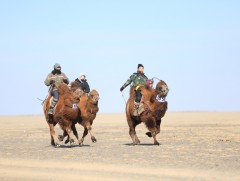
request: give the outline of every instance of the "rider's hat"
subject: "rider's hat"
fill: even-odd
[[[138,68],[140,67],[144,67],[143,68],[145,67],[141,64],[138,64]]]
[[[58,63],[57,62],[54,66],[54,69],[59,68],[61,68],[61,65]]]

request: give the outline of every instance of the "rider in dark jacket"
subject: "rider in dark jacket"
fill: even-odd
[[[75,79],[75,82],[77,82],[82,90],[86,93],[89,93],[90,92],[90,88],[86,78],[86,75],[83,73],[81,73],[79,78]]]

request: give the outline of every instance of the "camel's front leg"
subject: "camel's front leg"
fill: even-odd
[[[92,127],[91,126],[89,122],[86,126],[87,129],[91,137],[92,142],[97,142],[97,141],[93,133]]]
[[[51,138],[51,144],[56,147],[60,147],[60,144],[58,143],[58,139],[55,133],[54,126],[53,124],[49,123],[50,132]]]
[[[151,134],[154,140],[154,145],[160,145],[159,142],[158,142],[156,137],[158,132],[158,129],[157,128],[153,129],[155,128],[151,129]]]
[[[63,135],[58,135],[58,137],[59,141],[63,141],[66,136],[68,136],[67,132],[65,131],[63,131]],[[69,138],[67,139],[68,141],[69,143]],[[65,141],[65,143],[66,143],[66,142]]]
[[[66,145],[69,141],[69,137],[67,132],[65,131],[64,130],[63,135],[59,135],[58,138],[60,141],[64,141],[62,140],[67,136],[68,136],[66,141],[65,142]],[[77,130],[76,129],[75,124],[74,124],[71,126],[73,133],[77,139],[79,139]]]
[[[71,122],[69,125],[65,127],[65,131],[67,132],[69,137],[70,145],[73,145],[74,144],[74,140],[73,135],[74,137],[73,132],[71,128],[71,124],[72,126]]]
[[[156,122],[157,128],[156,135],[160,133],[161,129],[160,131],[161,119],[158,119]],[[147,132],[145,133],[148,137],[152,137],[152,133],[151,132]]]
[[[135,145],[140,144],[140,140],[138,138],[136,134],[135,127],[130,127],[129,130],[129,134],[132,139],[133,143],[133,145]]]
[[[80,141],[79,139],[79,146],[82,146],[83,144],[84,139],[85,137],[88,133],[88,129],[86,128],[84,128],[83,136],[82,137]]]

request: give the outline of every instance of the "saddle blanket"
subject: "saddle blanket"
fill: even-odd
[[[74,103],[72,107],[74,109],[78,108],[78,104]]]
[[[156,99],[157,99],[158,102],[166,102],[165,98],[163,98],[157,95]]]

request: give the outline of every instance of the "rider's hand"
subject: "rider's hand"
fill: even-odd
[[[123,85],[120,89],[121,93],[123,91],[125,87]]]
[[[54,84],[55,82],[55,80],[51,80],[50,83],[50,84]]]
[[[67,84],[69,83],[67,79],[63,79],[63,81],[66,85]]]

